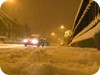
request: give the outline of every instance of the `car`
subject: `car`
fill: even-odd
[[[44,47],[42,46],[44,46],[44,41],[42,36],[40,35],[32,35],[26,39],[23,40],[23,42],[25,46],[30,45],[39,47],[40,46]]]

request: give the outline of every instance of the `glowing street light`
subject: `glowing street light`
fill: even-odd
[[[54,36],[55,34],[56,33],[52,32],[51,35]]]
[[[66,32],[65,30],[64,37],[66,37],[66,38],[71,36],[72,35],[72,31],[71,30],[67,30]]]
[[[62,25],[59,27],[62,29],[66,28]]]

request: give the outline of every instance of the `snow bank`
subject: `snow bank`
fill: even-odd
[[[0,49],[0,65],[2,69],[6,74],[11,75],[90,75],[95,72],[100,64],[100,52],[95,49],[91,48],[74,48],[70,47],[54,46],[55,47],[51,46],[53,47],[36,48],[30,47],[26,48],[10,49]]]

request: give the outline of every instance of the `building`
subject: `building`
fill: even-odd
[[[81,0],[81,2],[76,16],[75,19],[73,26],[73,33],[70,44],[71,46],[80,47],[91,47],[100,49],[100,9],[98,4],[92,0]]]

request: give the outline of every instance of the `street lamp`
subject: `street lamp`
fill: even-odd
[[[50,34],[53,36],[55,36],[55,33],[53,32]]]
[[[65,30],[66,29],[64,25],[61,25],[59,28],[59,37],[62,38],[63,38]]]
[[[64,37],[66,38],[70,37],[72,35],[72,31],[71,30],[67,30],[66,32],[65,30]]]
[[[51,34],[51,41],[54,43],[56,43],[58,39],[57,38],[57,34],[53,32]]]
[[[66,28],[62,25],[59,27],[62,29]]]

